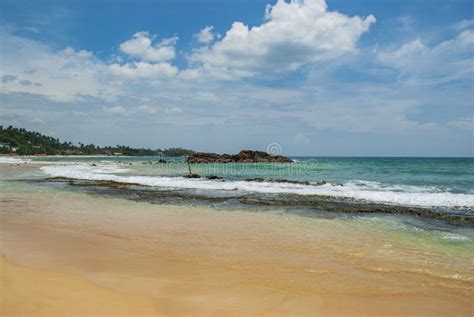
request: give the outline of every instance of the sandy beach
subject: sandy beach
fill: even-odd
[[[315,316],[356,317],[474,317],[474,0],[413,1],[287,0],[244,1],[188,0],[91,0],[0,0],[0,317],[311,317]]]
[[[1,314],[7,316],[102,316],[106,315],[141,316],[310,316],[321,315],[362,316],[373,315],[470,316],[473,312],[474,271],[472,267],[473,255],[461,251],[457,254],[425,245],[421,248],[418,243],[387,229],[385,224],[376,219],[314,219],[275,211],[263,212],[217,210],[201,207],[156,205],[84,194],[79,192],[25,192],[5,191],[0,198],[1,222]]]

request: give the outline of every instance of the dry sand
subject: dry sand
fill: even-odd
[[[13,264],[2,257],[0,263],[2,277],[0,291],[0,313],[4,316],[107,316],[133,315],[138,316],[159,316],[156,308],[153,299],[128,293],[123,293],[98,286],[83,278],[74,275],[24,267]]]

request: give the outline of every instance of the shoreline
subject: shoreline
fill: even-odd
[[[83,301],[93,306],[95,294],[104,288],[111,291],[103,307],[113,307],[113,299],[122,298],[120,294],[132,294],[137,302],[154,309],[151,314],[171,316],[206,316],[214,314],[221,316],[251,315],[268,316],[329,314],[334,315],[469,315],[472,311],[472,292],[474,288],[474,273],[464,266],[471,258],[459,255],[450,263],[450,257],[437,247],[431,250],[425,248],[420,260],[436,260],[430,269],[409,257],[417,248],[409,239],[386,235],[391,231],[367,229],[365,223],[341,219],[308,219],[275,211],[267,213],[220,211],[199,207],[161,206],[69,192],[56,192],[49,194],[33,194],[7,193],[1,200],[1,252],[12,264],[34,268],[36,277],[24,281],[28,284],[54,274],[65,274],[60,280],[66,294],[69,286],[80,282],[76,278],[85,279]],[[57,285],[46,285],[34,300],[43,305]],[[21,287],[8,270],[2,269],[3,279],[11,279],[16,287]],[[22,307],[4,303],[3,311],[14,311]],[[21,302],[32,293],[17,294]],[[57,299],[58,306],[66,303],[69,299]],[[447,269],[452,277],[443,276]],[[129,305],[133,311],[135,299]]]
[[[108,155],[104,154],[92,155],[87,154],[85,155],[79,155],[75,154],[67,155],[44,155],[40,154],[36,155],[16,155],[0,154],[0,157],[19,158],[57,158],[69,158],[67,157],[76,158],[90,158],[121,157],[140,157],[142,156],[120,155]],[[157,155],[155,156],[150,156],[153,157],[161,157]]]

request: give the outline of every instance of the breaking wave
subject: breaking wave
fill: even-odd
[[[130,170],[114,164],[100,164],[93,166],[86,164],[79,164],[75,165],[61,165],[45,166],[40,169],[51,177],[61,177],[74,179],[128,183],[165,188],[211,190],[236,191],[273,194],[320,195],[361,200],[371,202],[407,206],[430,207],[465,208],[472,209],[474,205],[474,194],[444,192],[435,187],[425,186],[391,185],[385,185],[378,182],[372,182],[357,180],[347,182],[343,184],[333,184],[327,183],[323,185],[283,183],[265,181],[261,182],[237,180],[225,180],[190,179],[182,177],[154,176],[140,176],[123,174]]]
[[[28,160],[12,157],[5,157],[0,156],[0,163],[9,164],[19,164],[24,163],[30,161]]]

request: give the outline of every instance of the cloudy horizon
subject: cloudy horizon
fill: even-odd
[[[26,1],[2,1],[0,22],[1,97],[0,121],[3,126],[12,125],[38,131],[68,141],[109,145],[121,144],[154,148],[183,147],[196,150],[234,153],[244,148],[263,150],[272,142],[280,145],[284,155],[401,156],[473,156],[474,54],[474,27],[473,4],[469,1],[420,1],[414,5],[409,1],[388,1],[384,6],[372,1],[303,0],[299,1],[235,1],[224,4],[218,2],[168,1],[121,3],[120,9],[107,2],[46,2],[32,5]]]

